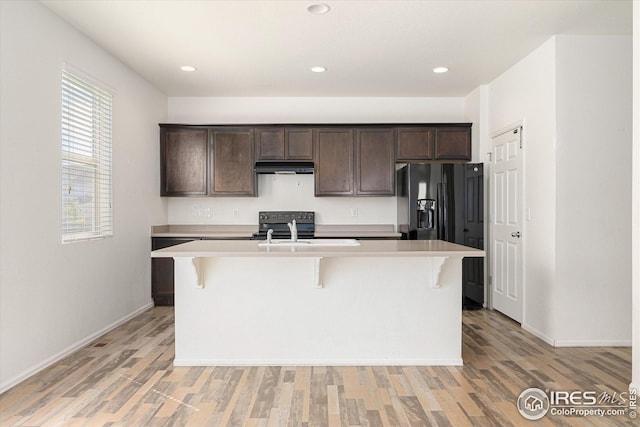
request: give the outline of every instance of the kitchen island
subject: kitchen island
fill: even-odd
[[[151,252],[152,257],[172,257],[175,261],[175,366],[233,365],[461,365],[461,261],[463,257],[483,257],[484,251],[440,241],[363,240],[358,242],[346,241],[264,245],[257,241],[213,241],[199,240]]]

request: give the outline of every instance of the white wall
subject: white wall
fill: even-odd
[[[151,303],[150,292],[149,225],[166,222],[166,202],[159,197],[159,173],[158,122],[166,118],[167,98],[141,78],[36,2],[2,1],[0,5],[0,50],[2,57],[0,72],[1,113],[0,136],[0,263],[0,392],[20,381]],[[61,69],[64,60],[115,89],[113,137],[115,238],[61,245],[60,89]]]
[[[489,89],[487,85],[481,85],[465,97],[465,117],[464,121],[473,123],[472,130],[472,141],[474,142],[472,148],[472,162],[476,163],[489,161],[489,156],[486,154],[491,151],[491,144],[489,122]]]
[[[364,98],[306,97],[264,97],[260,98],[244,97],[170,97],[168,105],[168,121],[174,123],[197,124],[312,123],[362,123],[461,122],[464,118],[464,98],[384,98],[368,97]]]
[[[631,335],[631,237],[630,232],[631,212],[632,70],[632,39],[627,36],[556,36],[556,97],[557,101],[556,190],[556,259],[557,273],[554,294],[555,301],[563,301],[556,308],[554,319],[557,325],[554,337],[557,345],[614,345],[629,344]]]
[[[259,197],[169,198],[168,218],[170,224],[257,224],[258,210],[301,210],[316,211],[316,224],[396,224],[396,197],[314,197],[314,175],[258,175]],[[211,216],[202,218],[197,215],[200,209],[207,209]],[[351,216],[352,209],[357,209],[357,216]],[[237,210],[238,216],[233,216]]]
[[[526,260],[524,276],[525,295],[522,326],[548,341],[556,335],[549,318],[556,304],[552,297],[555,277],[555,208],[556,204],[555,143],[556,116],[555,111],[555,41],[553,37],[515,65],[489,85],[489,131],[493,133],[517,122],[522,122],[524,126],[524,148],[525,209],[531,209],[531,220],[523,224],[522,239]]]
[[[466,120],[464,98],[285,98],[186,98],[176,97],[168,100],[168,122],[186,124],[258,124],[281,123],[413,123],[462,122]],[[169,223],[177,224],[257,224],[257,213],[261,210],[312,210],[317,212],[316,223],[321,224],[396,224],[396,197],[314,197],[313,175],[290,177],[264,175],[259,177],[259,198],[169,198]],[[199,207],[211,210],[211,217],[198,217],[196,213]],[[357,209],[358,217],[351,216],[352,209]],[[237,217],[232,214],[237,210]]]
[[[635,0],[633,7],[633,88],[633,162],[632,166],[633,172],[632,185],[633,189],[632,230],[633,235],[632,248],[632,262],[633,276],[632,280],[633,294],[632,310],[633,314],[633,341],[632,364],[632,381],[631,385],[636,391],[640,391],[640,1]]]
[[[530,211],[530,219],[524,223],[523,242],[526,260],[523,327],[554,345],[629,345],[631,335],[630,277],[631,267],[629,227],[630,222],[631,124],[631,45],[629,37],[596,36],[558,36],[549,40],[489,85],[489,128],[494,132],[518,121],[524,124],[524,146],[525,212]],[[601,203],[603,209],[593,209]]]

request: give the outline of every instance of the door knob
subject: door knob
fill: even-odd
[[[511,236],[516,238],[520,238],[521,234],[518,230],[517,232],[513,232],[512,231]]]

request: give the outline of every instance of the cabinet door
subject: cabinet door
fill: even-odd
[[[281,160],[285,158],[285,144],[284,129],[275,127],[273,128],[256,128],[255,133],[257,156],[257,160]]]
[[[433,159],[433,144],[434,132],[432,128],[424,127],[418,127],[414,128],[397,128],[397,161],[428,160]]]
[[[207,194],[207,129],[179,128],[161,128],[161,196],[203,196]]]
[[[467,161],[471,160],[471,129],[468,127],[436,127],[435,144],[435,154],[434,158],[437,160],[463,160]]]
[[[394,129],[356,129],[356,195],[393,195],[395,188]]]
[[[286,143],[285,147],[286,151],[285,158],[292,160],[313,160],[313,138],[312,129],[308,128],[287,128],[285,131],[285,139]]]
[[[354,133],[352,129],[330,128],[314,130],[315,156],[315,196],[333,196],[354,195]]]
[[[211,165],[212,173],[212,181],[210,195],[256,195],[256,176],[254,172],[254,146],[253,129],[214,129],[211,143],[212,147]]]
[[[152,258],[151,262],[152,268],[152,298],[156,306],[174,305],[174,260],[171,258]]]
[[[151,276],[152,286],[151,285],[152,298],[155,306],[165,305],[174,306],[174,262],[173,258],[152,258],[151,262],[152,268]],[[160,238],[152,237],[152,250],[160,249],[191,241],[195,239],[167,238]]]

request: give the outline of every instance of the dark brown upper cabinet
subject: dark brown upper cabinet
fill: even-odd
[[[311,128],[285,128],[285,160],[308,160],[312,161],[314,153],[313,146],[313,132]]]
[[[435,160],[456,160],[471,161],[471,127],[437,127],[435,132],[434,157]]]
[[[255,196],[257,192],[256,177],[254,171],[254,140],[252,128],[219,126],[201,126],[161,125],[161,196]]]
[[[204,128],[161,128],[160,132],[161,170],[161,196],[202,196],[207,195],[208,155],[208,130]]]
[[[257,160],[282,160],[285,156],[285,145],[284,128],[278,127],[271,128],[259,128],[255,129],[256,149]]]
[[[257,160],[263,161],[276,160],[313,160],[313,137],[312,128],[280,127],[255,128],[256,150]]]
[[[315,155],[315,196],[347,196],[355,194],[354,187],[354,131],[350,128],[326,128],[314,129]]]
[[[394,151],[395,133],[394,128],[356,128],[356,170],[355,191],[356,195],[365,195],[392,196],[395,192],[395,155]]]
[[[395,162],[461,162],[471,160],[471,123],[454,123],[450,124],[362,125],[244,125],[160,125],[161,159],[161,196],[257,196],[257,177],[254,171],[255,161],[275,161],[298,160],[315,161],[315,196],[390,196],[394,194]]]
[[[397,128],[396,145],[396,160],[400,162],[449,161],[471,161],[471,124],[457,124],[455,125],[429,125]]]
[[[226,128],[220,127],[211,129],[211,172],[210,195],[237,196],[253,196],[257,194],[256,175],[254,171],[254,133],[252,128]]]
[[[434,129],[429,127],[411,127],[409,128],[397,128],[396,161],[416,161],[433,160]]]

